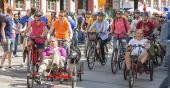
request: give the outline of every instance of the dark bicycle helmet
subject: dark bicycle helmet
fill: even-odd
[[[97,16],[103,16],[106,15],[102,12],[99,12],[98,11]]]
[[[119,9],[117,9],[116,8],[115,13],[121,13],[122,14],[124,12]]]
[[[138,10],[135,10],[134,12],[135,14],[139,14],[142,13]]]
[[[42,13],[40,11],[36,11],[34,15],[35,16],[42,16]]]

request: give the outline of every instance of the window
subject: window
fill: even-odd
[[[16,0],[16,8],[22,8],[23,6],[23,1],[20,0]]]
[[[34,7],[40,9],[41,5],[40,7],[40,0],[31,0],[31,7]]]
[[[51,1],[47,0],[47,10],[50,11],[55,11],[56,7],[56,1]]]
[[[14,0],[14,5],[16,8],[16,10],[21,10],[25,9],[25,0]]]
[[[158,0],[155,0],[154,3],[154,9],[158,9]]]

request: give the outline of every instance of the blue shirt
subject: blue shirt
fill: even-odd
[[[101,22],[96,21],[90,26],[89,30],[91,30],[95,28],[96,28],[96,32],[99,33],[99,37],[103,40],[107,39],[108,38],[109,30],[108,32],[109,26],[109,22],[107,20],[104,20]]]
[[[47,25],[48,24],[48,20],[47,17],[43,16],[41,17],[41,21],[45,23]]]
[[[13,17],[7,16],[5,16],[5,21],[6,25],[4,29],[5,29],[5,35],[6,37],[11,39],[15,39],[15,35],[13,31],[14,21],[12,18]]]
[[[30,16],[25,15],[27,16],[22,16],[24,17],[20,18],[19,23],[20,23],[24,26],[26,22],[27,24],[29,17]]]
[[[76,23],[69,15],[68,18],[67,18],[71,26],[72,30],[76,27]]]

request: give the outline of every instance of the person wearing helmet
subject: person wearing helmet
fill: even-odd
[[[109,26],[109,22],[105,19],[104,18],[104,13],[102,12],[98,12],[97,19],[90,27],[88,31],[90,31],[94,29],[95,27],[97,34],[98,32],[98,39],[100,42],[100,46],[102,59],[101,60],[101,64],[104,65],[106,64],[106,59],[104,53],[104,45],[107,43],[109,35],[109,30],[108,32]]]
[[[47,31],[46,25],[45,23],[41,21],[41,16],[42,16],[41,12],[37,11],[38,12],[35,12],[34,16],[34,20],[30,22],[30,23],[27,28],[25,32],[28,33],[29,39],[28,38],[27,48],[29,51],[29,47],[33,44],[36,44],[38,49],[39,55],[38,54],[40,61],[42,58],[42,54],[41,56],[42,51],[45,47],[45,43]]]
[[[116,16],[113,21],[111,25],[111,31],[113,38],[112,43],[113,41],[113,48],[114,50],[117,46],[116,47],[117,43],[117,41],[116,43],[117,39],[121,38],[122,40],[122,41],[126,42],[126,38],[128,37],[128,33],[130,32],[130,25],[128,21],[128,20],[123,17],[122,16],[122,11],[118,10],[116,10]]]
[[[139,10],[135,10],[134,13],[134,18],[131,23],[131,33],[133,37],[134,35],[136,30],[136,26],[139,21],[141,20],[140,15],[140,11]]]
[[[142,20],[139,21],[136,26],[137,30],[140,29],[142,29],[144,32],[144,37],[148,37],[153,31],[154,27],[153,23],[148,19],[148,13],[147,12],[143,12],[142,15]]]
[[[91,17],[89,19],[87,23],[87,27],[86,30],[88,30],[93,23],[95,20],[96,22],[97,17],[97,13],[93,13]]]

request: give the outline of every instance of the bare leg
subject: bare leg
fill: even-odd
[[[3,57],[2,55],[1,66],[2,67],[6,58],[8,54],[8,52],[4,52]]]
[[[12,52],[9,52],[8,57],[9,68],[10,67],[11,67],[12,56]]]
[[[139,62],[140,60],[141,64],[143,64],[149,59],[148,56],[149,56],[147,51],[144,51],[139,57]]]
[[[128,70],[130,70],[131,63],[130,52],[126,52],[125,55],[125,61],[127,69]]]

